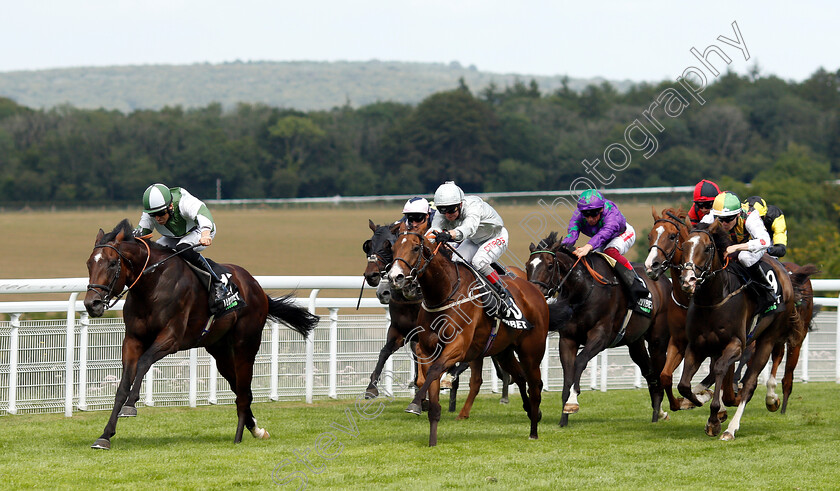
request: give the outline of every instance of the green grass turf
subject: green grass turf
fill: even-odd
[[[469,489],[473,488],[522,489],[835,489],[840,479],[840,386],[833,383],[796,384],[787,414],[769,413],[763,406],[764,387],[759,387],[733,443],[705,436],[703,429],[709,412],[706,408],[671,413],[671,420],[651,425],[647,390],[617,390],[606,393],[586,391],[580,396],[581,412],[571,416],[569,427],[559,428],[560,394],[544,393],[539,441],[528,440],[528,423],[517,394],[509,406],[499,405],[497,395],[480,396],[468,421],[456,421],[454,414],[444,413],[439,430],[439,446],[429,449],[427,415],[418,417],[402,412],[409,399],[380,399],[383,411],[368,421],[360,417],[351,400],[317,402],[310,406],[300,403],[264,403],[253,405],[259,424],[271,432],[271,440],[254,440],[247,431],[242,444],[234,446],[235,410],[232,405],[195,408],[140,408],[138,418],[120,419],[110,452],[88,448],[103,430],[108,412],[77,413],[70,419],[57,414],[6,416],[0,419],[0,475],[5,489],[31,488],[184,489],[274,488],[276,480],[292,476],[285,488],[295,489],[306,474],[308,489]],[[311,470],[295,456],[308,452]],[[333,454],[330,460],[316,455],[319,441],[323,454]],[[357,428],[348,419],[348,409]],[[278,468],[287,459],[290,465]]]

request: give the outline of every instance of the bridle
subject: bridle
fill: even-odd
[[[87,291],[92,291],[96,293],[104,304],[106,310],[112,308],[137,282],[145,271],[151,256],[148,243],[144,240],[138,239],[147,247],[147,256],[144,268],[131,285],[120,293],[115,295],[114,291],[119,280],[122,274],[122,264],[124,260],[127,263],[129,271],[134,271],[133,264],[130,259],[123,254],[118,248],[110,244],[102,244],[94,246],[94,249],[105,248],[113,249],[118,255],[120,259],[117,263],[117,269],[116,273],[108,285],[98,284],[91,283],[87,285]]]
[[[406,280],[413,282],[423,274],[428,267],[434,257],[440,248],[437,248],[433,251],[425,245],[425,237],[421,234],[414,232],[406,231],[400,233],[399,236],[408,235],[417,236],[420,240],[420,244],[422,249],[416,260],[414,265],[410,264],[406,260],[401,257],[395,257],[390,266],[398,262],[402,262],[410,269],[409,273],[406,277]],[[426,259],[426,253],[430,256]],[[421,261],[423,261],[422,267],[420,265]]]
[[[552,298],[557,292],[560,285],[560,281],[559,268],[557,268],[555,263],[554,271],[549,279],[549,283],[535,280],[530,280],[528,281],[543,288],[546,290],[545,298]],[[550,250],[534,250],[530,255],[540,254],[544,253],[552,256],[552,262],[556,263],[556,253]]]
[[[673,224],[677,229],[677,240],[675,240],[673,249],[669,252],[665,250],[656,243],[651,245],[650,249],[659,249],[665,258],[665,261],[661,263],[663,271],[673,266],[672,261],[673,258],[679,248],[679,234],[682,226],[688,231],[687,225],[676,216],[669,212],[665,213],[674,220],[667,218],[661,218],[654,221],[654,228],[657,223],[664,222]]]
[[[726,268],[728,264],[728,256],[724,265],[717,270],[711,271],[714,259],[717,257],[717,248],[713,237],[710,232],[704,229],[696,229],[691,232],[694,233],[703,233],[708,237],[711,247],[711,254],[709,254],[702,268],[690,261],[683,263],[678,267],[681,271],[692,270],[695,274],[697,286],[701,284],[705,281]],[[684,242],[683,247],[686,246]]]

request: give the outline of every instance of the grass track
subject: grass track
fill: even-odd
[[[78,413],[70,419],[59,415],[6,416],[2,419],[0,472],[5,488],[213,489],[273,487],[272,472],[286,458],[293,463],[275,473],[280,479],[294,472],[307,473],[309,489],[463,489],[481,487],[500,489],[722,489],[835,489],[840,479],[840,385],[829,383],[796,384],[787,415],[767,412],[763,406],[764,388],[760,387],[748,408],[734,443],[707,437],[702,431],[709,411],[702,409],[671,414],[671,421],[651,425],[646,389],[582,393],[580,413],[571,417],[569,428],[558,427],[560,395],[554,392],[544,394],[539,441],[528,441],[528,423],[517,395],[508,406],[499,405],[497,396],[480,396],[469,421],[454,421],[454,414],[443,414],[437,448],[427,448],[428,422],[425,414],[419,418],[402,412],[408,399],[382,400],[383,413],[366,421],[353,412],[353,401],[321,401],[310,407],[300,403],[263,403],[253,406],[257,417],[273,438],[259,442],[246,433],[243,443],[234,447],[235,411],[232,405],[196,408],[141,408],[139,418],[120,421],[111,451],[94,451],[88,447],[103,430],[107,412]],[[330,461],[315,455],[314,446],[327,431],[339,438],[323,448],[326,453],[338,453]],[[349,427],[346,410],[350,409],[359,430],[354,438],[330,426],[334,423]],[[310,463],[319,473],[308,472],[294,457],[310,449]],[[286,487],[293,489],[301,482],[293,477]]]

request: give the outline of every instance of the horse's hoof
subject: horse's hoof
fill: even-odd
[[[100,438],[95,441],[95,442],[91,447],[92,449],[109,450],[110,450],[111,447],[109,439],[104,438]]]
[[[728,414],[726,410],[723,410],[718,413],[718,415],[719,421],[722,423],[726,421],[728,418]]]
[[[254,428],[250,430],[251,433],[254,438],[258,439],[262,439],[266,440],[270,438],[270,435],[268,431],[263,428],[260,428],[255,426]]]
[[[365,393],[365,399],[373,399],[377,398],[379,394],[378,390],[374,387],[370,388],[368,388]]]
[[[413,402],[409,404],[405,410],[405,412],[413,414],[418,415],[418,416],[422,414],[422,410],[421,406]]]
[[[707,435],[712,437],[716,436],[720,433],[721,427],[720,423],[719,422],[714,424],[712,423],[707,423],[705,429],[705,431]]]
[[[779,409],[780,405],[780,401],[778,397],[772,398],[774,397],[767,396],[765,400],[766,408],[767,406],[768,411],[772,412],[776,412]]]
[[[500,404],[509,404],[509,399],[507,398],[501,398],[500,400]]]
[[[694,409],[696,406],[692,402],[687,399],[681,398],[680,401],[679,405],[678,410],[685,410]]]
[[[578,412],[580,408],[578,404],[564,404],[563,414],[574,414]]]
[[[528,437],[530,438],[528,439],[533,440],[538,440],[538,436],[534,435],[532,435]]]
[[[118,417],[136,417],[137,415],[137,411],[136,407],[130,406],[123,406],[120,411]]]
[[[721,435],[720,440],[725,441],[733,441],[735,438],[734,434],[731,433],[727,431],[726,431]]]
[[[463,415],[459,414],[456,418],[456,420],[465,420],[469,418],[469,415]]]

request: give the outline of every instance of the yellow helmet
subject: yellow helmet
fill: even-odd
[[[711,212],[714,217],[726,217],[736,215],[741,212],[741,202],[735,194],[730,192],[723,192],[718,194],[713,203]]]

